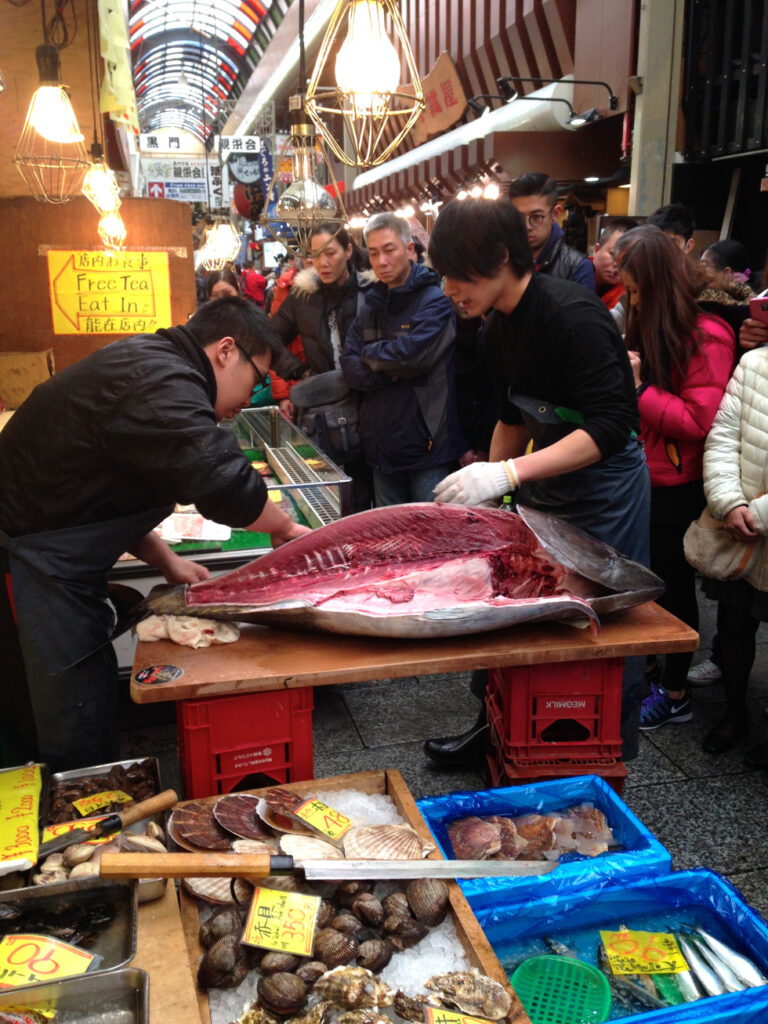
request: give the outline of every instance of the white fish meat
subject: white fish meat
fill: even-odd
[[[630,607],[658,596],[664,587],[656,575],[558,518],[520,507],[518,515],[501,510],[432,503],[372,509],[342,519],[300,537],[241,568],[217,578],[146,599],[140,613],[200,616],[350,634],[413,637],[446,636],[480,632],[535,620],[585,619],[597,630],[600,612]]]

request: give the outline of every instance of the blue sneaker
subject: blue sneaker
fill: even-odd
[[[693,716],[690,694],[686,693],[681,699],[673,700],[666,689],[659,684],[651,683],[651,695],[642,702],[639,729],[643,731],[651,731],[667,723],[684,723],[692,720]]]

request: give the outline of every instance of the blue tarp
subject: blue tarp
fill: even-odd
[[[420,800],[418,805],[445,857],[455,858],[446,828],[455,819],[470,816],[501,815],[511,817],[533,812],[548,813],[586,802],[594,804],[605,814],[620,850],[610,850],[594,858],[570,854],[553,871],[543,876],[458,880],[473,910],[477,912],[502,900],[526,900],[586,888],[595,888],[615,880],[630,880],[638,876],[665,874],[672,869],[671,855],[633,813],[609,785],[598,776],[587,775],[520,786],[482,791],[460,793]]]
[[[517,943],[521,948],[545,937],[567,942],[573,933],[590,929],[615,928],[620,921],[633,928],[633,919],[656,914],[673,922],[682,918],[692,924],[701,923],[728,945],[750,958],[763,973],[768,977],[768,925],[731,884],[714,872],[700,869],[607,884],[598,890],[562,891],[539,899],[520,902],[511,891],[506,899],[499,893],[495,903],[476,915],[497,956],[502,949],[502,960]],[[643,1012],[625,1019],[635,1024],[764,1024],[768,1021],[768,986],[708,998],[663,1009]]]

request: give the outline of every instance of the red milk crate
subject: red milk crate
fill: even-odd
[[[594,759],[617,759],[621,757],[621,740],[620,731],[623,658],[611,658],[504,668],[490,671],[486,699],[489,720],[495,727],[504,759],[508,761],[545,762],[553,758],[574,757]]]
[[[177,705],[177,725],[180,762],[184,777],[187,799],[231,792],[247,779],[243,788],[256,788],[270,784],[313,779],[312,711],[313,707],[313,687],[304,687],[202,700],[181,701]]]

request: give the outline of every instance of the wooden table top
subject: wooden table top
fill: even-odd
[[[165,641],[138,643],[131,678],[131,698],[137,703],[153,703],[274,690],[490,668],[597,659],[641,654],[692,651],[698,647],[698,633],[654,603],[648,603],[604,619],[600,635],[563,623],[537,623],[451,639],[407,640],[290,632],[266,627],[244,625],[237,643],[196,650]],[[166,681],[138,681],[137,674],[155,665],[177,670],[165,673]]]

